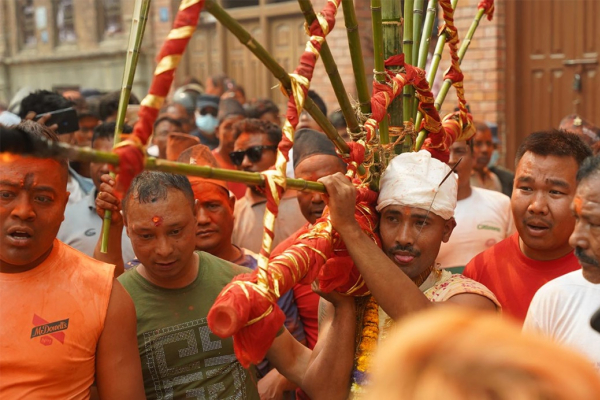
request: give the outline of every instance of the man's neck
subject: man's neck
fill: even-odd
[[[458,186],[457,199],[459,201],[467,198],[471,196],[472,192],[472,189],[469,182],[468,181],[466,185],[460,185]]]
[[[243,255],[243,251],[237,247],[230,243],[226,246],[223,246],[223,248],[215,249],[210,251],[209,253],[214,256],[233,263],[237,263]]]
[[[551,261],[559,259],[565,256],[573,251],[573,250],[568,243],[562,246],[556,248],[551,251],[545,250],[539,250],[533,249],[527,246],[519,235],[519,247],[521,252],[527,257],[534,260],[539,261]]]
[[[5,262],[0,259],[0,273],[7,273],[11,274],[16,273],[22,273],[33,269],[37,267],[43,263],[48,257],[53,250],[53,244],[47,251],[35,260],[29,263],[21,265],[16,265]]]
[[[485,180],[486,179],[488,175],[488,171],[487,167],[485,167],[481,168],[473,169],[474,173],[478,175],[481,179],[481,180]]]

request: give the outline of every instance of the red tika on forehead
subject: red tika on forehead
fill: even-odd
[[[159,216],[154,216],[153,218],[152,216],[152,221],[156,227],[158,227],[162,224],[163,220],[163,218]]]

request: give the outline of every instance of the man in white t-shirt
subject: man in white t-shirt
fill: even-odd
[[[454,268],[463,267],[476,255],[511,235],[515,231],[510,205],[510,198],[503,193],[471,186],[470,179],[473,162],[473,154],[472,143],[462,142],[455,142],[450,149],[450,157],[448,165],[452,167],[462,158],[462,162],[455,168],[458,175],[458,200],[455,212],[455,219],[457,224],[448,242],[442,244],[436,262],[440,264],[441,268]]]
[[[547,283],[538,290],[530,305],[524,325],[524,330],[536,330],[551,336],[558,341],[574,348],[588,357],[600,372],[600,333],[593,330],[590,324],[591,317],[600,307],[600,155],[585,160],[578,171],[577,178],[578,186],[571,208],[576,220],[576,225],[569,241],[574,250],[582,269],[566,274]]]

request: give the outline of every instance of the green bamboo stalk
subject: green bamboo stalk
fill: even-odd
[[[361,129],[357,118],[354,112],[353,108],[343,83],[333,56],[326,40],[321,47],[320,55],[333,88],[348,128],[351,133],[360,133]],[[314,22],[317,18],[310,0],[298,0],[301,9],[309,26]]]
[[[372,25],[373,33],[375,79],[379,82],[385,82],[385,77],[383,74],[385,70],[384,61],[383,31],[382,26],[382,17],[381,0],[371,0]],[[379,135],[380,143],[385,145],[389,143],[389,137],[387,111],[385,116],[379,123]]]
[[[432,34],[433,30],[433,26],[437,12],[438,0],[430,0],[428,6],[425,20],[421,38],[419,48],[419,52],[417,64],[417,67],[421,69],[425,69],[430,45],[430,41]],[[412,108],[413,112],[417,111],[417,107],[418,99],[414,97]],[[439,58],[438,61],[439,64]]]
[[[463,40],[457,54],[459,58],[459,66],[462,62],[481,19],[485,13],[485,9],[481,9],[479,9],[468,31],[466,36]],[[435,106],[438,111],[440,110],[443,103],[449,90],[452,85],[452,81],[450,79],[446,79],[443,84],[435,100]],[[426,137],[426,132],[424,131],[419,132],[416,145],[416,150],[420,149]],[[453,6],[455,7],[454,1]]]
[[[354,7],[353,0],[342,0],[343,11],[348,39],[350,53],[357,92],[361,112],[366,115],[371,112],[370,94],[366,79],[363,55],[362,54],[362,48],[358,28],[358,24]]]
[[[19,137],[20,144],[14,140],[4,141],[1,153],[9,153],[40,158],[68,159],[74,161],[104,163],[115,166],[119,166],[119,156],[115,153],[95,150],[89,147],[79,147],[56,141],[52,141],[39,137]],[[145,160],[145,169],[166,172],[183,175],[194,176],[225,181],[264,186],[265,180],[260,173],[230,170],[175,162],[150,157]],[[299,179],[286,178],[287,187],[293,189],[326,193],[324,185],[318,182]],[[23,145],[24,140],[29,144]]]
[[[383,46],[383,58],[387,59],[392,56],[402,54],[402,11],[400,2],[392,1],[382,1],[382,24]],[[399,96],[391,102],[388,108],[389,120],[390,127],[403,127],[403,101],[402,96]],[[401,72],[401,67],[397,66],[386,66],[387,69],[396,73]],[[402,146],[397,146],[394,150],[397,154],[402,152]]]
[[[412,57],[414,40],[413,35],[413,18],[414,0],[404,0],[404,14],[403,49],[405,57],[405,62],[408,64],[413,65],[413,61]],[[412,100],[415,95],[414,87],[408,85],[403,88],[403,119],[408,122],[413,114],[412,109]]]
[[[136,0],[134,7],[132,23],[131,23],[129,40],[123,77],[114,135],[114,147],[120,142],[128,104],[139,56],[141,46],[150,8],[150,0]],[[112,213],[111,211],[106,211],[103,220],[101,247],[100,251],[107,254],[108,248],[108,242]],[[114,174],[111,174],[114,179]]]
[[[412,62],[416,65],[418,61],[419,56],[421,39],[423,27],[423,18],[424,0],[414,0],[413,17],[413,37],[414,43],[412,49]]]
[[[288,93],[291,93],[291,81],[289,75],[265,49],[261,44],[221,7],[217,3],[215,0],[206,0],[204,9],[210,13],[224,26],[265,65]],[[320,110],[308,96],[305,100],[304,108],[313,118],[324,131],[341,153],[347,154],[349,151],[349,146],[338,133],[327,117]]]

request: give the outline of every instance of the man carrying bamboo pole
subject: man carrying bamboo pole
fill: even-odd
[[[353,260],[371,291],[383,309],[393,320],[397,320],[406,314],[430,306],[432,302],[446,301],[494,311],[499,307],[493,294],[482,285],[458,275],[451,276],[449,272],[436,270],[435,261],[441,243],[448,240],[456,224],[453,216],[456,203],[457,180],[448,166],[435,159],[426,150],[415,153],[403,153],[392,160],[381,180],[377,208],[381,216],[379,231],[383,246],[382,251],[362,231],[354,219],[352,206],[355,196],[355,187],[340,173],[319,179],[326,187],[329,197],[328,204],[334,229],[339,233],[345,243],[352,243],[348,250]],[[446,290],[435,290],[435,286],[444,281]],[[429,289],[437,293],[422,294]]]
[[[392,159],[381,179],[377,208],[380,214],[379,231],[383,248],[379,248],[375,242],[364,233],[354,218],[353,207],[356,200],[356,189],[345,176],[339,173],[318,180],[326,186],[332,225],[347,246],[350,255],[377,303],[385,313],[385,318],[377,324],[383,328],[375,339],[385,337],[391,325],[405,316],[441,303],[446,303],[492,311],[500,310],[500,306],[492,292],[484,286],[465,277],[435,268],[435,262],[441,243],[448,240],[456,224],[453,217],[457,198],[457,181],[449,166],[435,159],[426,150],[414,153],[404,153]],[[356,353],[357,369],[353,375],[355,385],[360,385],[364,371],[360,365],[366,356]],[[331,307],[325,303],[320,314],[325,322],[331,315]]]
[[[184,176],[146,171],[136,177],[125,196],[123,204],[125,223],[140,265],[121,276],[119,280],[133,298],[138,318],[138,341],[147,399],[213,396],[220,398],[231,396],[242,399],[259,399],[253,368],[245,370],[235,358],[232,338],[220,339],[211,332],[206,321],[206,315],[222,288],[237,274],[251,271],[203,252],[194,252],[197,208],[190,182]],[[335,336],[322,332],[322,345],[312,352],[294,339],[287,330],[282,329],[267,353],[267,357],[282,374],[301,387],[313,398],[338,398],[344,390],[344,381],[330,381],[330,374],[349,375],[352,362],[352,349],[354,345],[354,303],[352,299],[334,295],[328,297],[336,307],[331,332],[338,332]]]
[[[0,159],[0,224],[2,228],[2,245],[0,249],[0,357],[0,393],[3,398],[53,398],[57,399],[90,398],[90,388],[95,381],[101,399],[144,399],[140,362],[135,345],[135,310],[130,297],[120,284],[114,280],[114,266],[94,260],[75,250],[56,239],[69,195],[66,189],[68,173],[67,160],[35,159],[4,153]],[[58,140],[55,134],[37,123],[27,122],[16,127],[17,134],[43,136],[51,140]]]

